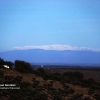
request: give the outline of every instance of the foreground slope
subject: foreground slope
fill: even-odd
[[[21,88],[17,90],[15,89],[1,90],[0,93],[0,99],[3,100],[100,100],[100,83],[95,82],[93,79],[87,79],[89,80],[83,79],[83,78],[82,74],[77,72],[73,72],[67,73],[66,72],[62,74],[58,73],[52,73],[48,72],[43,69],[39,68],[41,69],[33,70],[33,72],[31,73],[23,73],[19,72],[14,69],[0,69],[0,84],[17,84],[15,85]],[[81,75],[81,77],[77,77],[77,74]]]

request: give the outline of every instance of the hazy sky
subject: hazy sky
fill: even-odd
[[[51,45],[55,44],[66,45],[81,47],[96,48],[100,48],[100,0],[0,0],[0,50],[8,50],[14,48],[12,47],[31,46]]]

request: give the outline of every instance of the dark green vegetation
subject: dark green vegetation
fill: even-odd
[[[28,62],[17,60],[14,62],[15,66],[15,68],[11,68],[13,67],[9,64],[13,64],[12,62],[8,63],[2,59],[0,59],[0,66],[5,65],[3,64],[10,65],[10,69],[1,68],[0,71],[0,84],[16,84],[16,87],[20,87],[20,89],[0,89],[0,100],[100,100],[100,83],[95,81],[93,78],[85,79],[83,74],[77,71],[71,72],[65,72],[61,73],[57,72],[51,72],[46,70],[42,68],[37,68],[39,69],[34,70]]]

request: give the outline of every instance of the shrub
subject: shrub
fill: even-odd
[[[33,83],[36,79],[37,78],[32,78]]]
[[[82,79],[83,79],[83,74],[79,72],[65,72],[64,74],[63,72],[63,77],[73,78],[74,79],[79,79],[77,80]]]
[[[86,97],[81,100],[91,100],[90,97]],[[97,99],[96,98],[96,100],[97,100]]]
[[[33,88],[34,88],[38,86],[40,82],[41,81],[35,80],[34,79]]]
[[[63,83],[63,87],[64,89],[68,89],[70,87],[68,85],[64,84]]]
[[[42,68],[38,68],[35,72],[36,75],[43,76],[45,75],[45,70]]]
[[[62,96],[60,95],[54,95],[53,100],[62,100]]]
[[[11,76],[7,75],[5,76],[4,77],[4,83],[10,84],[11,82],[11,84],[14,83],[15,83],[15,81],[14,76]]]
[[[4,76],[4,72],[2,71],[0,71],[0,78],[3,78]]]
[[[20,85],[21,88],[28,88],[31,84],[28,82],[21,82]]]
[[[55,73],[53,74],[52,75],[52,79],[58,81],[59,81],[63,78],[62,77],[60,73]]]
[[[83,94],[75,94],[75,95],[68,99],[69,100],[82,100],[82,98]]]
[[[16,76],[15,79],[17,82],[21,82],[23,78],[22,76]]]
[[[95,84],[96,83],[94,79],[93,78],[89,78],[88,80],[87,78],[87,84],[91,85],[89,84]]]
[[[74,89],[70,88],[69,91],[70,94],[74,93],[76,91]]]
[[[34,95],[34,99],[32,100],[48,100],[48,98],[47,94],[36,93],[38,94]]]
[[[75,85],[81,85],[83,84],[79,81],[73,81],[72,84]]]
[[[88,93],[89,95],[93,94],[95,90],[93,89],[89,89]]]
[[[100,95],[96,94],[95,93],[94,97],[96,100],[100,100]]]

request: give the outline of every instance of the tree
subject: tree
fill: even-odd
[[[18,71],[25,73],[30,73],[32,71],[32,67],[31,67],[30,63],[24,61],[16,60],[15,61],[15,69]]]
[[[5,64],[5,62],[1,57],[0,60],[0,67]]]

